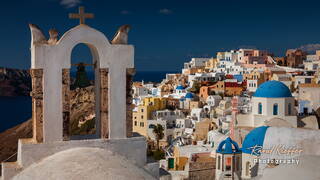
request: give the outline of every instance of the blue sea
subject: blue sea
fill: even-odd
[[[164,79],[166,78],[166,74],[169,73],[178,73],[178,72],[160,71],[137,71],[134,77],[134,81],[141,81],[143,80],[145,82],[160,82]],[[92,80],[94,79],[94,72],[90,71],[88,71],[87,74],[89,79]],[[74,71],[70,73],[72,77],[76,77],[76,72]]]
[[[22,96],[20,97],[0,97],[0,133],[7,129],[8,129],[17,125],[31,118],[32,116],[31,98]],[[146,82],[161,82],[165,77],[167,73],[177,73],[175,72],[157,71],[153,72],[145,71],[138,71],[134,77],[134,81],[140,81],[144,80]],[[94,79],[94,76],[92,72],[90,73],[89,71],[88,75],[90,79]],[[73,77],[75,74],[73,71],[71,74]]]
[[[4,131],[5,130],[23,122],[31,118],[32,111],[31,102],[31,97],[25,96],[20,96],[18,97],[0,97],[0,132]]]

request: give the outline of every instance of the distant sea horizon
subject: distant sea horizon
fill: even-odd
[[[0,95],[0,133],[8,129],[13,127],[26,121],[32,117],[32,112],[31,97],[27,96],[7,97],[1,97]],[[137,81],[152,82],[160,83],[163,79],[165,79],[167,73],[179,73],[176,71],[137,71],[134,77],[134,81]],[[93,72],[88,72],[88,76],[90,80],[94,78],[94,76]],[[71,72],[71,75],[74,76],[76,72]]]
[[[162,80],[166,78],[166,74],[171,73],[180,73],[177,71],[137,71],[134,77],[133,81],[141,81],[143,80],[145,82],[154,82],[158,83],[162,81]],[[95,79],[94,78],[94,72],[92,71],[87,71],[88,78],[91,80]],[[76,71],[71,71],[71,76],[74,77],[76,76]]]

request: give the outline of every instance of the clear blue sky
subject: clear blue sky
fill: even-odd
[[[95,13],[96,18],[92,20],[87,20],[87,24],[105,33],[110,40],[119,26],[123,24],[131,24],[132,28],[129,34],[129,43],[135,46],[135,61],[137,70],[166,70],[173,71],[181,69],[183,63],[191,57],[214,56],[217,51],[229,50],[241,47],[254,47],[268,50],[278,55],[283,55],[287,48],[295,48],[307,44],[320,44],[320,2],[307,0],[302,1],[272,0],[218,0],[205,1],[197,0],[163,0],[159,1],[151,0],[146,1],[132,0],[41,0],[11,0],[1,2],[0,13],[2,24],[0,31],[1,42],[0,47],[0,66],[20,68],[29,68],[30,64],[30,35],[28,23],[35,23],[46,33],[51,28],[56,28],[61,34],[78,24],[78,20],[68,20],[68,13],[77,11],[78,5],[85,5],[86,11]],[[75,50],[74,56],[87,58],[86,50]]]

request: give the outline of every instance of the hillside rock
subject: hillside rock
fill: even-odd
[[[95,113],[95,105],[94,86],[88,86],[90,87],[82,88],[78,88],[72,91],[71,91],[70,95],[71,99],[70,106],[71,104],[71,135],[75,135],[94,134],[95,132],[95,126],[94,128],[95,122],[94,123]]]
[[[31,79],[30,74],[28,70],[24,70],[5,68],[1,68],[0,66],[0,96],[27,96],[30,94],[31,88]]]
[[[94,110],[95,105],[94,90],[94,86],[90,86],[88,87],[74,90],[70,92],[71,98],[70,104],[71,106],[71,135],[78,135],[91,134],[95,133],[95,125],[94,118],[95,114]],[[18,143],[18,139],[23,138],[32,138],[32,121],[31,119],[27,121],[12,128],[0,133],[0,162],[4,161],[8,159],[8,161],[16,161],[16,155]]]

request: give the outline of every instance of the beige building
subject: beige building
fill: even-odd
[[[216,68],[218,61],[216,58],[212,58],[206,62],[205,65],[205,69],[211,70],[212,69]]]
[[[250,92],[255,92],[258,87],[264,82],[265,82],[265,76],[263,72],[264,71],[258,70],[260,69],[256,69],[254,70],[250,73],[248,73],[243,75],[245,80],[247,80],[247,90]]]
[[[292,79],[293,81],[293,79],[291,74],[273,74],[271,78],[271,80],[279,81],[283,83],[291,90],[293,87],[292,88],[293,83]]]
[[[202,141],[207,140],[207,135],[210,130],[217,129],[217,125],[212,121],[209,119],[205,119],[199,122],[195,123],[195,129],[194,136],[196,141]]]

